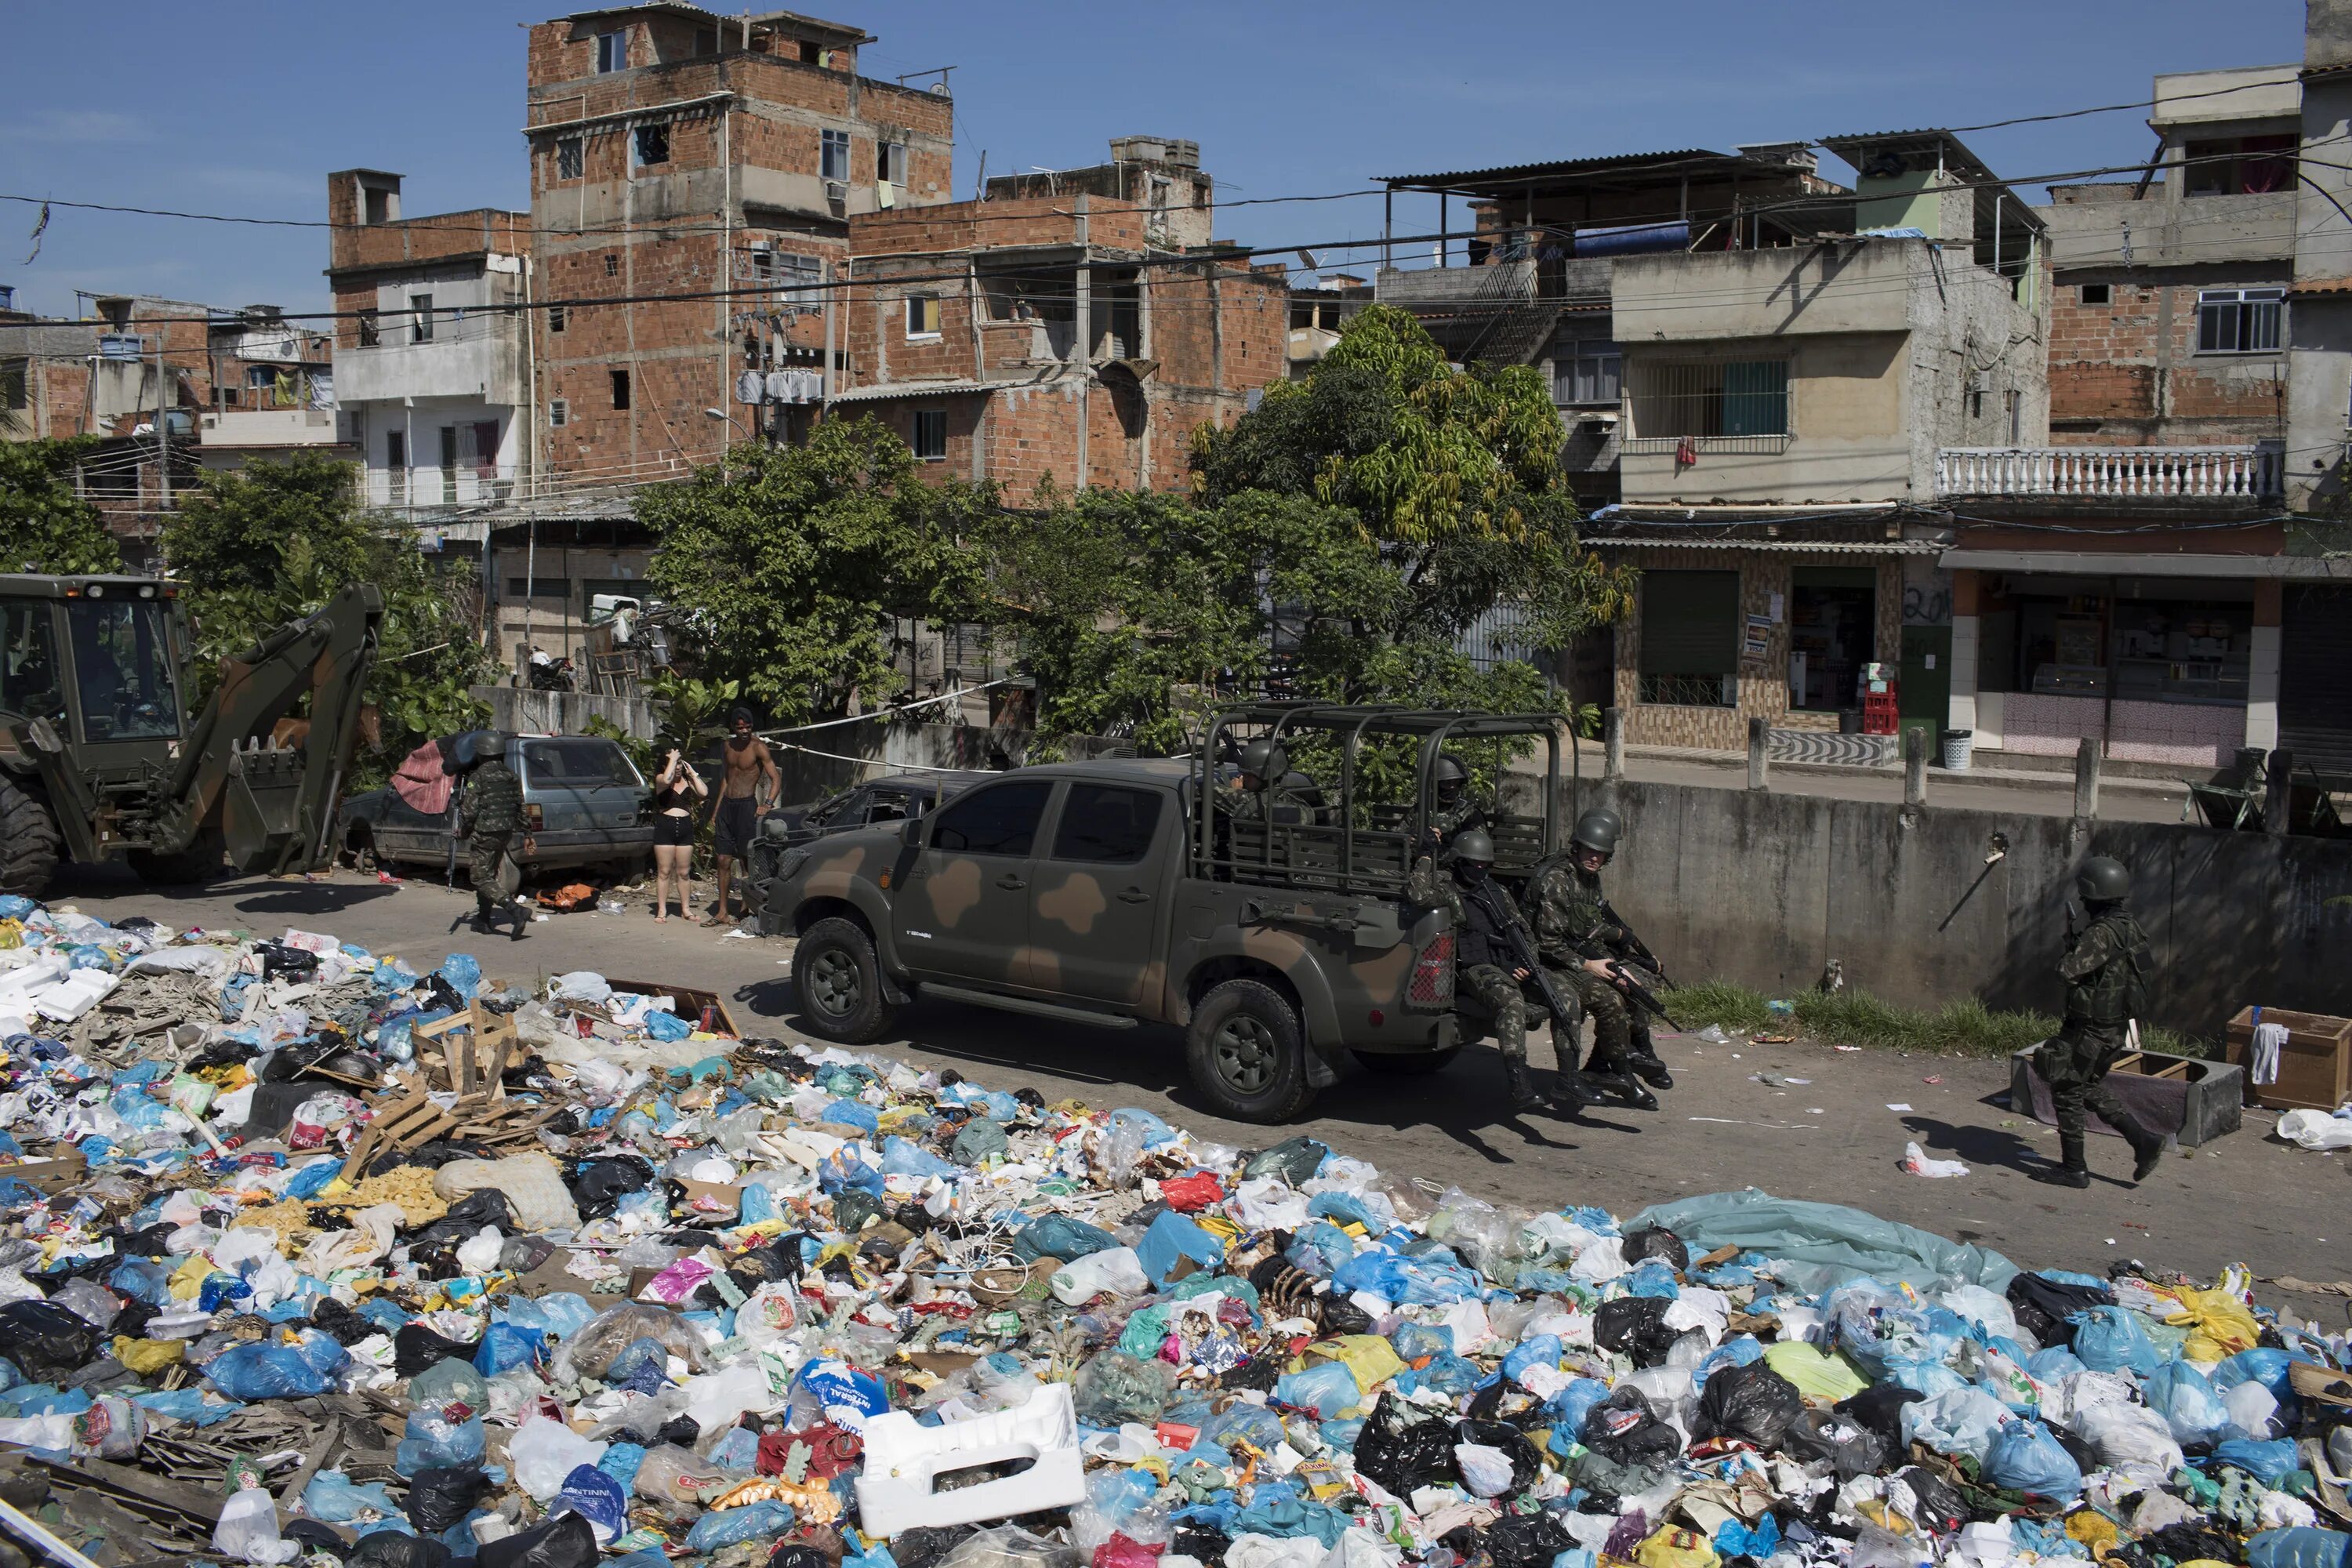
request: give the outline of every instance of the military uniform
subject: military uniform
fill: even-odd
[[[497,897],[499,862],[507,857],[523,826],[520,782],[502,757],[490,758],[474,770],[466,787],[470,826],[469,849],[471,879],[478,906],[478,921],[485,926],[502,910],[515,913],[520,935],[520,910],[509,898]]]
[[[1622,990],[1583,967],[1588,959],[1618,957],[1626,932],[1612,921],[1597,877],[1588,876],[1564,857],[1554,860],[1539,873],[1530,891],[1539,957],[1566,981],[1594,1024],[1594,1046],[1584,1065],[1588,1075],[1622,1075],[1629,1071],[1634,1058],[1654,1055],[1646,1026],[1635,1015]]]
[[[1502,935],[1507,893],[1492,882],[1465,888],[1450,871],[1439,868],[1434,856],[1423,856],[1416,862],[1408,882],[1408,897],[1423,907],[1446,909],[1451,915],[1456,941],[1456,995],[1470,997],[1494,1016],[1493,1030],[1515,1086],[1525,1081],[1527,1058],[1526,1036],[1531,1012],[1523,984],[1511,974],[1517,965]],[[1555,1033],[1555,1052],[1563,1075],[1573,1070],[1573,1046],[1562,1047]]]
[[[2066,986],[2063,1026],[2059,1035],[2043,1043],[2036,1056],[2040,1071],[2049,1084],[2061,1138],[2063,1169],[2087,1176],[2084,1142],[2089,1113],[2095,1112],[2125,1136],[2144,1165],[2162,1148],[2162,1138],[2139,1124],[2105,1081],[2113,1063],[2126,1051],[2129,1024],[2144,1007],[2150,944],[2140,924],[2120,906],[2096,910],[2089,926],[2071,940],[2057,969]]]
[[[1449,805],[1441,803],[1433,807],[1430,819],[1430,828],[1441,848],[1450,844],[1458,834],[1472,827],[1489,826],[1486,812],[1465,792]]]

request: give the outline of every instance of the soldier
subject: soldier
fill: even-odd
[[[1487,826],[1487,815],[1468,793],[1469,772],[1454,753],[1442,752],[1433,768],[1434,800],[1430,816],[1430,834],[1435,848],[1442,852],[1457,835],[1468,828]]]
[[[1220,805],[1236,820],[1270,821],[1276,785],[1289,773],[1287,752],[1276,741],[1261,736],[1244,744],[1240,753],[1238,776],[1224,790]]]
[[[1659,1089],[1671,1089],[1673,1077],[1656,1053],[1647,1022],[1633,1011],[1615,966],[1633,957],[1637,944],[1608,905],[1600,877],[1622,837],[1622,820],[1612,809],[1602,807],[1583,813],[1574,826],[1569,854],[1546,861],[1533,879],[1529,894],[1539,952],[1547,965],[1563,973],[1594,1023],[1594,1043],[1583,1073],[1590,1086],[1612,1092],[1635,1109],[1656,1109],[1657,1100],[1634,1076]]]
[[[1468,828],[1452,841],[1450,875],[1439,868],[1435,857],[1425,854],[1415,865],[1409,885],[1410,897],[1425,907],[1448,909],[1453,914],[1456,939],[1457,994],[1473,997],[1494,1014],[1494,1030],[1504,1058],[1510,1106],[1515,1113],[1540,1109],[1546,1102],[1536,1091],[1527,1063],[1526,1037],[1528,1009],[1522,985],[1535,977],[1530,970],[1517,964],[1503,936],[1507,923],[1517,917],[1507,894],[1490,877],[1495,853],[1491,837],[1482,828]],[[1572,1061],[1572,1045],[1563,1048],[1555,1032],[1555,1051],[1564,1075]]]
[[[2130,1024],[2144,1010],[2150,945],[2144,930],[2124,906],[2130,890],[2130,873],[2121,862],[2105,856],[2087,858],[2077,875],[2076,888],[2091,918],[2087,928],[2075,934],[2070,912],[2066,952],[2057,969],[2066,984],[2064,1021],[2060,1034],[2040,1047],[2037,1066],[2050,1087],[2060,1134],[2062,1165],[2050,1179],[2059,1184],[2084,1189],[2091,1184],[2084,1150],[2088,1112],[2095,1111],[2127,1139],[2136,1157],[2132,1179],[2134,1185],[2157,1171],[2168,1141],[2137,1121],[2104,1080],[2126,1045]]]
[[[523,826],[520,781],[506,761],[509,739],[500,732],[488,732],[476,743],[477,763],[467,784],[471,879],[478,908],[474,929],[488,935],[501,909],[515,920],[510,940],[523,940],[530,918],[505,877],[515,868],[509,852]],[[527,851],[532,841],[524,837]]]

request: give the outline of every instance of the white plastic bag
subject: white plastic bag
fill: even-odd
[[[1953,1178],[1969,1175],[1969,1169],[1964,1163],[1955,1160],[1937,1160],[1927,1157],[1916,1141],[1906,1143],[1901,1168],[1909,1173],[1928,1178]]]
[[[539,1502],[550,1501],[562,1489],[564,1479],[578,1465],[595,1465],[610,1445],[583,1437],[563,1424],[541,1415],[526,1419],[508,1444],[516,1481]]]
[[[1479,1498],[1499,1497],[1510,1489],[1514,1468],[1509,1457],[1496,1447],[1475,1443],[1459,1443],[1453,1447],[1455,1461],[1468,1489]]]
[[[2185,1463],[2180,1446],[2173,1440],[2163,1415],[2140,1405],[2101,1404],[2079,1412],[2070,1429],[2093,1446],[2103,1464],[2130,1479],[2151,1487],[2159,1486]]]
[[[1080,1307],[1105,1292],[1123,1298],[1144,1295],[1151,1287],[1133,1248],[1121,1247],[1095,1253],[1070,1262],[1053,1274],[1049,1285],[1055,1296],[1067,1306]]]
[[[2284,1141],[2294,1143],[2306,1150],[2323,1151],[2352,1148],[2352,1119],[2312,1110],[2293,1110],[2281,1114],[2276,1128],[2277,1136]]]
[[[301,1552],[300,1543],[285,1540],[279,1533],[274,1500],[269,1492],[257,1487],[247,1487],[235,1491],[224,1504],[213,1537],[214,1549],[226,1557],[266,1567],[291,1563]]]

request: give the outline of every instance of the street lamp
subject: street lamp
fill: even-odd
[[[703,410],[706,416],[725,422],[737,431],[748,445],[755,439],[737,419],[721,407],[712,406]],[[722,450],[721,465],[723,477],[727,465],[727,454]]]

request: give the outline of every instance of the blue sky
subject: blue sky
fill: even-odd
[[[1109,136],[1131,132],[1193,138],[1226,200],[1361,190],[1375,174],[1979,121],[2147,99],[2152,73],[2298,60],[2302,0],[1982,0],[1962,8],[1860,0],[1771,5],[1722,0],[1518,0],[1455,7],[1384,0],[1270,11],[1262,5],[964,5],[803,0],[802,8],[861,26],[879,37],[862,60],[872,77],[956,65],[958,197],[970,196],[982,151],[992,172],[1099,162]],[[362,165],[404,172],[408,214],[525,204],[522,25],[560,12],[514,0],[165,4],[129,0],[106,8],[29,0],[1,12],[0,192],[278,218],[323,219],[325,173]],[[24,264],[37,208],[0,201],[0,284],[15,284],[19,307],[70,314],[76,289],[138,291],[226,307],[261,301],[324,310],[325,233],[57,210],[35,262]],[[2011,178],[2136,161],[2153,144],[2138,111],[1981,132],[1966,139],[1996,170]],[[1350,264],[1336,242],[1378,235],[1381,202],[1242,206],[1220,219],[1220,235],[1259,245],[1320,244],[1327,269]],[[1433,198],[1399,206],[1400,230],[1434,226]]]

